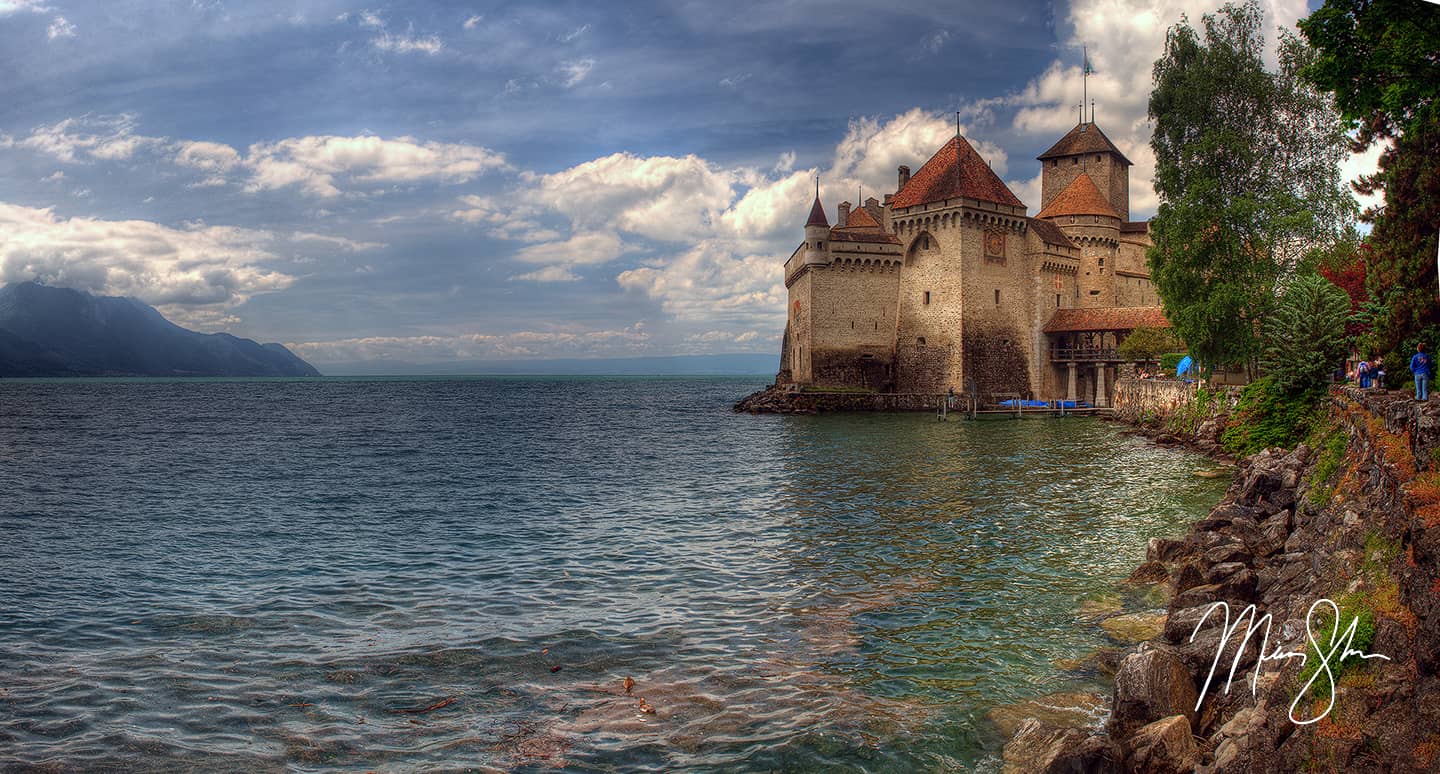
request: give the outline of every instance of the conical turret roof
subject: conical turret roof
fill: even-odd
[[[814,200],[806,225],[807,228],[813,226],[830,227],[822,205],[817,195]]]
[[[1091,215],[1105,216],[1119,219],[1120,215],[1113,206],[1100,191],[1088,174],[1082,172],[1039,212],[1036,217],[1045,218],[1060,216]]]

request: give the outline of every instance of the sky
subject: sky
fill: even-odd
[[[964,133],[1033,213],[1039,209],[1039,155],[1075,124],[1081,95],[1081,47],[1089,47],[1097,122],[1131,160],[1131,219],[1151,217],[1156,206],[1146,110],[1151,73],[1167,28],[1186,14],[1196,22],[1219,3],[1176,0],[853,2],[834,0],[615,2],[296,2],[0,0],[0,276],[2,282],[29,280],[142,299],[186,327],[284,343],[321,368],[333,363],[777,352],[784,321],[783,262],[801,240],[817,174],[831,219],[839,201],[894,192],[898,163],[917,168],[954,133],[957,110]],[[1271,38],[1308,13],[1304,0],[1265,0]]]

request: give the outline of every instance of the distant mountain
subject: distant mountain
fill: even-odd
[[[185,329],[166,320],[156,309],[134,299],[96,296],[80,291],[25,282],[0,288],[0,377],[101,376],[318,376],[320,372],[279,344],[261,344],[224,333],[204,334]]]
[[[390,360],[377,360],[322,364],[329,375],[401,376],[420,375],[579,375],[654,376],[703,376],[724,375],[773,377],[778,367],[779,354],[733,354],[661,356],[583,359],[476,360],[429,363],[418,363]]]

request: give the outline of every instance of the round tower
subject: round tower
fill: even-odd
[[[1049,202],[1036,216],[1055,223],[1081,250],[1081,263],[1078,276],[1079,297],[1075,306],[1086,308],[1113,306],[1118,304],[1114,272],[1119,249],[1122,218],[1088,174],[1081,173]]]

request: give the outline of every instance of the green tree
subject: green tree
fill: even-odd
[[[1347,293],[1324,277],[1316,274],[1305,274],[1291,281],[1264,325],[1265,352],[1263,362],[1265,372],[1273,377],[1277,386],[1284,392],[1299,393],[1323,384],[1330,373],[1341,364],[1349,348],[1345,327],[1350,314],[1351,300]]]
[[[1372,329],[1363,349],[1390,352],[1411,347],[1440,322],[1436,274],[1437,230],[1440,220],[1440,53],[1440,6],[1408,0],[1329,0],[1300,24],[1301,31],[1319,53],[1304,72],[1320,86],[1332,92],[1348,129],[1353,130],[1355,151],[1383,142],[1379,171],[1356,184],[1363,193],[1383,192],[1384,204],[1363,214],[1374,225],[1367,243],[1366,287],[1371,297]]]
[[[1156,63],[1148,113],[1154,124],[1155,186],[1161,202],[1151,227],[1154,244],[1147,256],[1168,319],[1203,367],[1243,367],[1253,373],[1263,352],[1260,326],[1274,303],[1277,289],[1297,270],[1308,252],[1337,240],[1354,218],[1355,202],[1341,184],[1338,170],[1346,149],[1346,136],[1329,96],[1300,75],[1316,54],[1293,35],[1281,35],[1276,72],[1265,69],[1261,11],[1254,0],[1226,5],[1215,15],[1205,15],[1198,31],[1184,19],[1168,31],[1164,53]]]
[[[1162,355],[1182,349],[1182,344],[1170,329],[1164,328],[1139,327],[1133,330],[1118,347],[1118,355],[1125,360],[1156,360]]]

